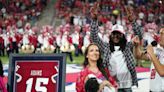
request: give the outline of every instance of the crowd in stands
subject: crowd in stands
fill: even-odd
[[[162,19],[164,10],[162,6],[163,5],[161,0],[58,0],[58,1],[55,5],[55,9],[57,9],[57,11],[58,17],[66,19],[67,22],[72,22],[68,20],[73,17],[81,17],[82,20],[87,19],[88,16],[89,18],[90,8],[91,7],[92,7],[94,2],[99,2],[100,6],[100,15],[101,15],[99,19],[102,23],[106,23],[107,21],[108,20],[112,22],[114,25],[118,20],[118,22],[122,22],[123,25],[125,25],[127,21],[125,20],[128,20],[124,17],[126,16],[125,11],[125,7],[129,6],[133,6],[131,7],[135,8],[135,14],[137,17],[139,23],[143,24],[151,22],[154,22],[159,25],[163,24],[163,20]],[[89,22],[86,22],[83,24],[87,23]]]
[[[94,4],[95,2],[99,2],[99,15],[98,19],[99,23],[99,28],[100,30],[99,35],[105,42],[109,42],[110,39],[108,39],[109,36],[113,25],[116,24],[121,24],[126,32],[126,36],[128,41],[132,41],[131,40],[134,35],[133,34],[131,22],[130,24],[126,16],[126,10],[125,12],[126,7],[132,7],[135,14],[134,14],[136,18],[136,22],[142,27],[142,31],[144,36],[143,39],[144,46],[146,46],[154,41],[158,41],[159,39],[158,35],[159,31],[159,29],[163,26],[164,22],[164,12],[163,1],[161,0],[58,0],[58,1],[55,5],[55,9],[57,9],[57,14],[56,16],[62,20],[62,26],[65,25],[69,25],[72,27],[78,26],[82,28],[79,34],[84,34],[82,38],[85,39],[84,37],[88,35],[90,30],[84,28],[89,25],[91,21],[90,18],[90,9]],[[84,40],[83,44],[84,46],[85,41],[89,42],[86,40]]]
[[[32,20],[36,20],[41,13],[44,8],[47,4],[48,1],[46,0],[0,0],[0,28],[5,30],[8,26],[12,26],[14,25],[19,28],[25,25],[26,22]]]
[[[126,37],[129,42],[133,36],[132,30],[132,26],[127,20],[125,11],[125,7],[129,6],[133,7],[136,18],[136,22],[142,27],[144,36],[144,44],[150,44],[153,40],[158,41],[158,32],[160,28],[164,23],[164,11],[163,2],[159,0],[57,0],[53,8],[56,10],[56,17],[62,20],[61,25],[55,27],[48,25],[43,26],[41,29],[36,26],[30,26],[33,25],[24,21],[40,15],[42,10],[46,5],[47,0],[9,0],[11,1],[5,0],[0,0],[0,10],[1,8],[0,15],[0,30],[1,34],[0,36],[1,50],[1,55],[4,55],[5,49],[9,53],[15,52],[18,53],[21,47],[27,45],[33,45],[35,49],[34,52],[38,52],[37,48],[46,47],[40,50],[46,50],[47,47],[51,45],[53,50],[57,53],[61,52],[65,52],[69,53],[71,58],[71,53],[69,52],[75,51],[75,56],[77,56],[84,53],[85,48],[89,45],[90,41],[90,7],[92,7],[94,2],[99,2],[100,6],[99,13],[100,13],[98,18],[99,22],[99,28],[100,30],[99,35],[105,42],[109,42],[110,39],[108,39],[113,25],[115,24],[119,24],[123,25],[126,32]],[[73,60],[70,58],[71,62]]]

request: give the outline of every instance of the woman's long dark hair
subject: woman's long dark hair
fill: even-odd
[[[121,39],[120,37],[120,40],[118,44],[119,47],[120,45],[120,49],[118,50],[124,51],[126,46],[127,41],[125,35],[123,35]],[[110,48],[111,52],[114,52],[116,50],[114,49],[115,43],[113,41],[112,39],[111,41],[112,37],[110,35],[110,42],[109,40]]]
[[[100,55],[98,60],[97,61],[97,66],[98,68],[106,79],[109,80],[108,76],[105,70],[105,66],[104,68],[103,64],[100,51],[99,50]],[[88,52],[90,46],[94,45],[98,47],[99,48],[97,44],[93,43],[91,43],[86,49],[84,55],[85,56],[84,63],[83,62],[84,67],[85,67],[89,64],[87,56]]]
[[[3,68],[2,61],[0,59],[0,76],[3,77],[4,76],[3,73],[4,73]]]

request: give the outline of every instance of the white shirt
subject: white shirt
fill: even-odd
[[[43,35],[41,33],[38,37],[38,39],[37,39],[40,44],[43,44]]]
[[[112,76],[116,76],[117,77],[117,81],[119,86],[119,88],[130,88],[132,86],[132,82],[131,75],[127,67],[127,63],[125,62],[125,58],[121,50],[119,50],[120,47],[119,46],[115,46],[115,50],[111,55],[110,63],[111,67],[110,71],[111,69],[111,74]]]
[[[50,38],[46,36],[43,38],[43,45],[44,47],[48,47],[50,45],[48,39]]]
[[[155,68],[152,62],[151,66],[151,70],[150,81],[150,90],[154,92],[164,92],[164,77],[161,77],[155,69]],[[159,60],[161,64],[163,64],[164,66],[164,48],[160,47],[160,45],[156,45],[158,46],[154,48],[154,52]]]
[[[152,35],[154,34],[152,33],[156,30],[153,30],[149,29],[148,32],[144,32],[144,36],[143,39],[148,41],[149,46],[153,40],[154,42],[154,39]]]
[[[64,34],[62,37],[61,41],[61,45],[64,46],[69,45],[68,38],[67,40],[67,35]]]
[[[72,40],[73,44],[77,44],[78,46],[79,42],[79,33],[78,32],[74,32],[71,36],[72,36]]]
[[[61,46],[61,35],[57,35],[56,40],[57,45],[60,46]]]
[[[82,26],[82,21],[80,17],[81,16],[74,16],[74,20],[73,21],[74,25],[77,25]]]
[[[29,43],[28,35],[26,34],[24,34],[23,37],[23,45],[28,45]]]
[[[83,45],[83,46],[87,47],[91,42],[90,41],[90,34],[89,36],[88,34],[84,36]]]
[[[11,35],[12,39],[13,42],[16,42],[15,34]]]
[[[4,45],[6,48],[8,43],[9,45],[9,39],[8,41],[9,35],[3,33],[2,36],[4,40]]]
[[[144,17],[144,13],[142,12],[141,11],[138,15],[140,19],[143,19]]]
[[[108,43],[109,42],[109,38],[107,34],[98,33],[98,35],[103,42]]]

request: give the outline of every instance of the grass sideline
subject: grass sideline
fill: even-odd
[[[72,62],[70,61],[68,55],[67,57],[67,61],[66,59],[67,64],[75,64],[82,65],[82,64],[84,60],[84,56],[82,55],[77,56],[79,57],[75,57],[73,54],[73,60],[75,61]],[[0,56],[0,60],[1,59],[3,64],[8,64],[9,62],[9,58],[6,54],[6,56]]]

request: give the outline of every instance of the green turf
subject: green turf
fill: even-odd
[[[7,64],[9,61],[9,60],[8,56],[0,56],[0,60],[1,59],[3,64]]]
[[[67,64],[75,64],[82,65],[84,60],[84,56],[82,55],[77,56],[79,57],[75,57],[73,53],[73,60],[75,61],[72,62],[70,61],[68,55],[66,60],[67,62]],[[3,64],[8,64],[9,63],[9,59],[8,56],[3,56],[5,57],[0,57],[2,61]],[[143,67],[150,67],[150,61],[142,61],[141,64]]]
[[[142,66],[145,67],[149,68],[151,64],[151,62],[149,61],[142,61]]]
[[[83,63],[84,59],[83,57],[85,56],[81,55],[77,56],[79,57],[75,57],[73,54],[73,60],[75,61],[72,62],[70,61],[68,55],[67,58],[67,63],[70,64],[77,64],[81,65]],[[3,56],[0,57],[1,59],[3,64],[8,64],[9,62],[9,58],[10,57],[6,56],[1,57]]]
[[[73,61],[72,63],[69,59],[69,57],[67,57],[67,63],[70,64],[77,64],[82,65],[84,60],[84,56],[82,55],[77,56],[79,57],[75,57],[73,54]]]

